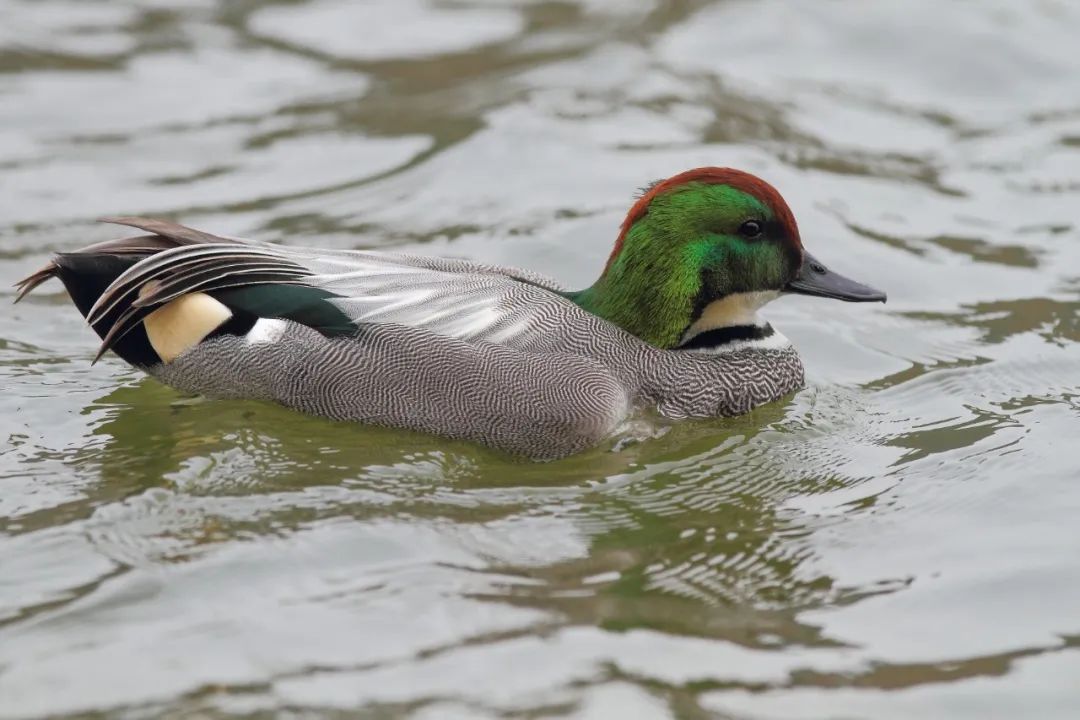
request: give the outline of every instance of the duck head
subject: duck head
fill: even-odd
[[[688,171],[652,185],[629,210],[603,273],[593,286],[569,296],[579,305],[658,347],[673,348],[690,342],[693,338],[714,330],[758,328],[757,309],[785,292],[857,302],[885,301],[886,294],[833,272],[804,249],[793,214],[780,194],[770,184],[751,174],[728,168],[706,167]]]

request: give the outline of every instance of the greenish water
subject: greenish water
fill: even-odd
[[[659,437],[544,465],[516,462],[464,444],[307,418],[264,404],[186,399],[109,359],[90,367],[98,343],[55,283],[0,316],[0,718],[79,717],[740,718],[1076,718],[1080,700],[1080,274],[1080,10],[1074,2],[747,2],[403,0],[281,2],[6,0],[0,4],[0,279],[6,287],[58,251],[117,235],[91,220],[105,214],[161,215],[221,233],[330,247],[393,248],[527,266],[581,287],[599,271],[636,187],[698,164],[734,165],[763,175],[789,198],[810,251],[839,271],[889,291],[888,305],[869,307],[787,297],[768,307],[767,317],[799,346],[808,367],[808,389],[738,420],[678,424]]]

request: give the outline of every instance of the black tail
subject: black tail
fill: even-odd
[[[126,270],[143,258],[141,256],[71,253],[58,255],[53,262],[55,268],[54,275],[59,278],[81,314],[86,317],[90,309],[109,285]],[[115,343],[112,348],[115,353],[128,363],[140,367],[148,367],[160,363],[161,359],[153,349],[141,324]],[[91,326],[102,339],[119,315],[119,310],[115,310]]]
[[[232,241],[164,221],[125,217],[121,218],[109,218],[104,221],[135,227],[155,234],[98,243],[74,252],[59,254],[45,266],[17,283],[17,302],[42,283],[53,277],[60,279],[76,307],[84,317],[114,280],[136,263],[160,251],[184,245]],[[148,367],[161,362],[160,358],[151,346],[144,328],[140,325],[115,342],[112,348],[124,361],[139,367]],[[95,320],[92,327],[102,339],[121,314],[118,308]]]

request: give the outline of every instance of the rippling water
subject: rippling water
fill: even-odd
[[[700,164],[736,165],[771,179],[793,204],[808,248],[838,269],[889,291],[889,305],[868,308],[792,297],[769,306],[768,317],[798,344],[808,367],[808,389],[738,420],[679,424],[658,437],[549,464],[518,463],[462,443],[321,421],[255,402],[202,402],[177,395],[110,359],[90,368],[97,343],[55,283],[0,318],[0,716],[251,717],[279,713],[425,718],[1075,718],[1080,702],[1080,461],[1074,444],[1080,407],[1080,6],[1068,0],[833,3],[484,0],[137,1],[6,0],[0,4],[0,277],[6,286],[58,251],[117,234],[90,221],[101,214],[162,215],[222,233],[333,247],[395,248],[527,266],[580,286],[597,274],[636,187]]]

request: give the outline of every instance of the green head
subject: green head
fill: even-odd
[[[571,296],[578,304],[658,347],[675,348],[690,334],[719,327],[753,324],[756,308],[783,292],[811,292],[798,286],[809,274],[832,275],[804,253],[796,222],[785,201],[771,185],[750,174],[727,168],[698,168],[653,185],[631,208],[603,274],[592,287]],[[859,298],[852,292],[832,296],[848,299],[885,299],[879,292],[845,281],[866,292]]]

